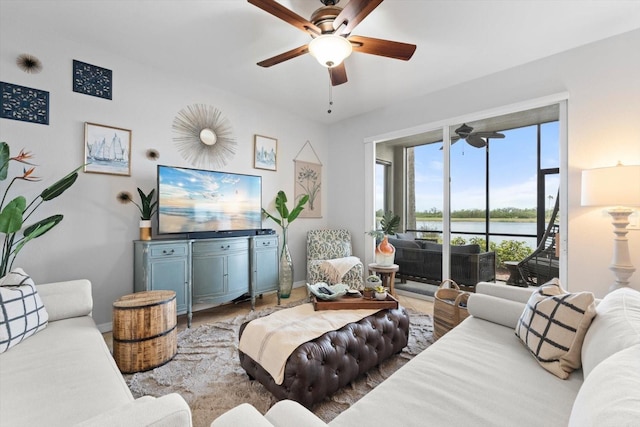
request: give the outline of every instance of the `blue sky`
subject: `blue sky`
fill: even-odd
[[[505,139],[490,139],[490,208],[510,207],[521,208],[534,208],[536,204],[536,126],[504,131]],[[451,155],[451,206],[452,210],[484,208],[485,149],[474,148],[461,139],[452,146]],[[416,211],[424,211],[433,208],[442,209],[442,188],[443,158],[442,143],[437,143],[415,147],[415,159]],[[559,167],[558,131],[558,122],[553,122],[542,125],[542,168]],[[546,191],[554,198],[547,203],[553,206],[559,181],[558,175],[548,178],[547,185],[551,190]],[[380,189],[381,181],[376,176],[376,186]],[[375,206],[380,207],[381,201],[377,197]]]

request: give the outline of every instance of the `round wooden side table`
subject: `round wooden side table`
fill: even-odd
[[[368,269],[370,275],[374,274],[379,275],[382,281],[383,286],[387,287],[391,295],[396,297],[394,283],[395,285],[395,273],[399,270],[399,266],[396,264],[389,266],[381,266],[376,263],[368,264]]]
[[[167,363],[174,357],[177,351],[177,329],[176,296],[175,291],[161,290],[134,293],[123,296],[113,303],[113,356],[119,369],[123,373],[133,373],[149,370]]]

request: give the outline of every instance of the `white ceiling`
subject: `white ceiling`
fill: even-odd
[[[84,42],[92,46],[253,99],[291,111],[316,121],[331,123],[409,98],[429,93],[640,27],[640,0],[386,0],[354,30],[353,34],[413,43],[419,47],[409,62],[356,53],[345,61],[349,82],[333,89],[333,113],[327,114],[330,89],[328,73],[309,54],[266,69],[257,66],[256,62],[305,44],[310,40],[304,33],[243,0],[83,0],[0,0],[1,24],[23,25],[62,37]],[[282,4],[305,18],[322,5],[319,0],[280,0]],[[344,7],[348,0],[342,0],[339,5]],[[109,64],[95,64],[109,68]]]

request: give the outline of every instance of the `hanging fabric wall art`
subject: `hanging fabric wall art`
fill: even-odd
[[[313,147],[308,140],[294,159],[295,187],[294,195],[296,203],[303,195],[309,195],[309,200],[303,211],[299,215],[300,218],[322,218],[322,199],[321,194],[322,172],[322,164]],[[301,153],[307,146],[310,147],[318,163],[297,160]]]

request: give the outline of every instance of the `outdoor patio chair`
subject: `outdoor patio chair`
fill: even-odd
[[[546,230],[540,243],[533,253],[524,259],[517,265],[524,285],[540,286],[555,277],[559,277],[559,258],[557,248],[557,240],[559,229],[558,219],[559,201],[559,197],[556,197],[556,203]]]

